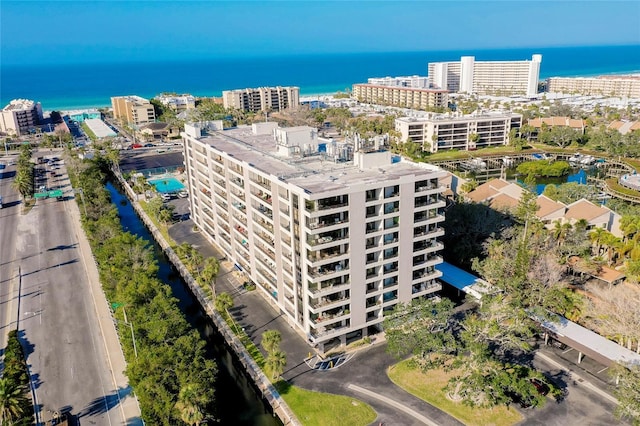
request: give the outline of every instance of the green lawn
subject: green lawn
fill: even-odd
[[[366,403],[350,397],[311,391],[292,386],[284,382],[277,382],[276,387],[285,401],[295,414],[299,421],[305,426],[340,426],[345,425],[354,426],[371,424],[377,417],[376,412]]]
[[[387,373],[390,379],[397,385],[410,393],[449,414],[469,426],[506,426],[513,425],[521,421],[523,417],[516,409],[499,406],[491,408],[484,408],[472,407],[450,400],[442,390],[454,372],[445,372],[439,369],[423,372],[419,369],[410,366],[410,360],[405,360],[391,367]]]

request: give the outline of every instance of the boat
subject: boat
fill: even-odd
[[[580,164],[584,166],[589,166],[594,164],[596,160],[595,157],[594,157],[590,155],[586,155],[580,160]]]
[[[581,163],[579,162],[581,162],[583,158],[582,154],[575,154],[568,159],[569,163],[576,165]]]

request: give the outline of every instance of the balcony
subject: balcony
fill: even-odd
[[[233,228],[246,238],[248,238],[248,232],[244,227],[237,225]]]
[[[344,235],[335,232],[327,235],[315,235],[311,236],[307,239],[307,243],[311,246],[321,245],[337,241],[343,240],[348,238],[348,235],[344,234]]]
[[[412,293],[413,297],[436,292],[441,290],[442,286],[439,282],[435,281],[426,281],[421,283],[413,285],[412,288]]]
[[[345,262],[347,264],[337,263],[325,265],[317,268],[309,268],[309,274],[312,278],[316,278],[325,276],[329,276],[338,273],[344,272],[349,270],[349,265]]]
[[[325,338],[329,338],[335,335],[343,334],[347,330],[351,327],[348,325],[336,324],[331,325],[333,326],[326,326],[324,325],[315,327],[318,329],[313,329],[309,332],[314,339]]]
[[[422,255],[420,256],[415,256],[418,258],[414,258],[413,262],[413,266],[421,266],[425,267],[430,266],[434,266],[440,263],[442,263],[443,260],[441,256],[430,256]]]
[[[242,179],[235,177],[231,178],[230,181],[238,187],[242,189],[244,189],[244,183]]]
[[[309,283],[309,292],[314,296],[312,297],[317,297],[349,289],[350,288],[350,284],[349,280],[342,282],[342,278],[335,278],[329,280],[323,281],[319,283]]]
[[[327,296],[323,296],[319,298],[310,300],[309,305],[312,309],[316,310],[320,310],[320,308],[324,308],[325,310],[333,308],[331,306],[337,304],[344,305],[344,302],[350,298],[348,292],[349,291],[342,291]]]
[[[257,192],[255,192],[251,191],[251,194],[262,202],[266,202],[269,206],[270,205],[272,204],[272,200],[271,195],[261,191]]]

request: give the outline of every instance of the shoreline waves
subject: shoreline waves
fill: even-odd
[[[623,75],[640,73],[640,45],[627,46],[566,47],[560,48],[527,48],[469,51],[400,52],[390,53],[327,54],[266,58],[204,59],[185,61],[159,61],[133,64],[115,63],[56,64],[50,65],[3,65],[0,69],[0,108],[12,99],[25,98],[41,102],[43,109],[49,111],[109,107],[111,96],[138,95],[149,99],[163,92],[189,93],[195,96],[221,96],[222,90],[269,86],[299,86],[301,97],[324,96],[351,89],[352,84],[365,82],[371,77],[410,75],[427,75],[427,62],[454,61],[465,55],[475,55],[477,60],[529,60],[532,54],[539,53],[543,55],[540,73],[540,80],[553,76],[564,77],[582,77],[609,74]]]

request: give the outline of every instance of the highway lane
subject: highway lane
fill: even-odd
[[[18,266],[15,261],[15,251],[16,235],[15,231],[19,213],[21,208],[19,194],[12,187],[13,177],[15,173],[15,166],[10,164],[15,160],[17,156],[5,156],[0,158],[0,163],[4,164],[6,167],[0,171],[0,195],[3,201],[3,207],[0,211],[0,335],[0,349],[6,348],[8,332],[16,327],[17,304]]]
[[[88,280],[86,261],[94,261],[83,257],[79,249],[79,239],[68,209],[73,200],[61,201],[54,199],[37,200],[36,206],[19,221],[17,241],[18,258],[22,258],[21,271],[20,328],[23,332],[22,339],[28,353],[27,358],[33,382],[41,420],[51,419],[51,412],[64,410],[80,416],[82,424],[105,425],[121,425],[126,423],[119,405],[120,396],[112,373]],[[62,187],[70,198],[68,182],[62,168],[54,175],[47,173],[47,188]]]

